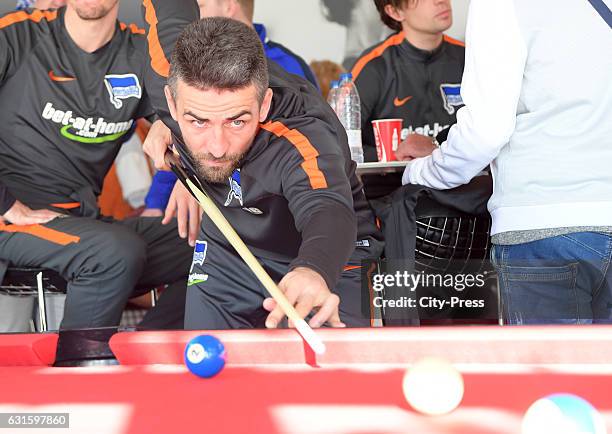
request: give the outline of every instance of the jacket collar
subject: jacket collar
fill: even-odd
[[[412,45],[408,40],[404,39],[404,40],[400,46],[401,51],[412,59],[424,63],[431,62],[437,59],[444,50],[445,44],[444,40],[442,40],[441,44],[435,49],[433,51],[423,50]]]

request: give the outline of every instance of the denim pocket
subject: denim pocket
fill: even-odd
[[[505,322],[511,324],[564,323],[575,323],[589,313],[584,311],[584,303],[591,303],[589,299],[581,300],[581,294],[576,290],[577,262],[560,266],[542,266],[536,267],[497,265],[499,276],[503,310]]]

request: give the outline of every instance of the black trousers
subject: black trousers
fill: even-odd
[[[172,291],[179,291],[179,298],[183,294],[193,249],[178,234],[176,224],[161,225],[161,218],[136,218],[120,221],[71,216],[56,219],[46,224],[22,227],[11,225],[0,231],[0,258],[16,266],[41,267],[55,270],[68,281],[64,318],[60,328],[65,329],[114,326],[119,324],[122,312],[128,299],[163,284],[172,284],[160,301],[159,306],[146,317],[147,327],[171,327],[182,320],[184,305],[177,301]],[[164,301],[166,297],[174,302],[168,303]]]
[[[262,306],[263,300],[268,297],[267,291],[232,247],[209,239],[203,239],[196,248],[191,268],[186,298],[185,329],[194,330],[252,328],[264,328],[268,312]],[[341,320],[349,327],[369,327],[371,323],[369,313],[362,312],[362,302],[369,302],[369,295],[362,293],[361,282],[362,268],[352,268],[343,272],[337,286],[331,290],[340,297],[339,311]],[[378,259],[382,250],[382,243],[371,239],[371,246],[357,248],[346,268],[361,267],[361,259],[371,258]],[[275,282],[279,282],[289,270],[289,263],[258,257],[259,262]]]

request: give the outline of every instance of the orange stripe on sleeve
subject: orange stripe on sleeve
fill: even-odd
[[[80,203],[76,202],[71,202],[73,203],[57,203],[49,204],[53,207],[61,209],[65,209],[67,210],[79,208],[81,206]]]
[[[149,25],[149,32],[147,37],[149,48],[149,53],[151,60],[151,66],[155,72],[161,76],[165,77],[169,77],[170,65],[166,57],[160,42],[159,39],[157,28],[158,21],[155,9],[151,0],[144,0],[143,4],[145,8],[145,20]]]
[[[59,245],[65,246],[72,243],[77,243],[80,241],[80,237],[71,235],[45,227],[41,225],[25,225],[21,226],[15,225],[7,225],[3,223],[0,223],[0,231],[29,234],[34,236]]]
[[[460,46],[465,47],[465,43],[456,39],[450,37],[446,35],[444,35],[444,41],[445,41],[451,44]]]
[[[287,128],[283,123],[276,121],[270,121],[265,124],[261,124],[262,128],[270,132],[278,137],[285,137],[291,144],[295,146],[304,160],[301,165],[308,176],[312,189],[321,189],[329,187],[323,173],[318,167],[317,157],[320,156],[318,152],[307,138],[297,130]]]
[[[349,271],[364,268],[361,266],[354,266],[348,265],[344,267],[343,271]]]
[[[46,11],[34,10],[30,13],[23,11],[19,11],[8,14],[1,18],[0,19],[0,29],[21,22],[30,20],[37,23],[44,19],[51,21],[57,18],[57,11]]]
[[[136,34],[145,34],[145,30],[141,28],[139,28],[136,24],[132,23],[128,25],[126,23],[120,22],[120,28],[123,32],[127,29],[129,29],[131,33]]]
[[[372,60],[382,55],[386,49],[392,46],[399,45],[404,41],[405,37],[404,31],[392,36],[387,39],[381,44],[359,59],[354,66],[352,70],[353,80],[355,80],[360,73],[367,64]]]

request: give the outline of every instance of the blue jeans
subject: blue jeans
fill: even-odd
[[[559,236],[517,245],[495,245],[491,253],[492,261],[498,271],[503,318],[505,324],[563,324],[612,323],[612,271],[610,267],[612,251],[612,236],[608,234],[589,232],[583,232]]]

